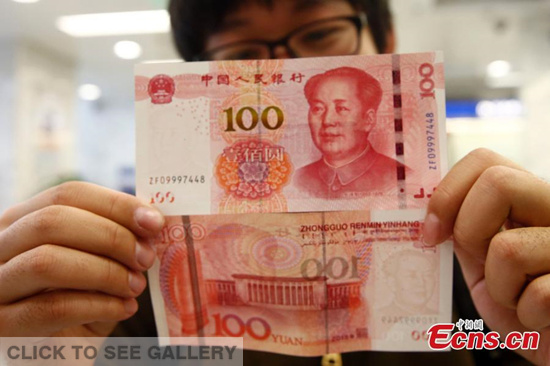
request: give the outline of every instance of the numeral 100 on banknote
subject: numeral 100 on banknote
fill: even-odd
[[[420,88],[422,92],[421,95],[422,98],[436,98],[435,91],[435,87],[436,85],[433,78],[435,73],[434,66],[430,63],[425,63],[420,66],[419,71],[420,75],[424,77],[420,82]]]
[[[227,127],[226,132],[235,132],[234,119],[235,117],[235,122],[239,129],[243,131],[251,131],[258,127],[259,119],[258,112],[253,107],[242,107],[237,113],[234,118],[234,114],[233,107],[222,111],[227,114]],[[284,122],[284,118],[283,111],[279,107],[271,106],[261,112],[261,120],[262,126],[269,130],[276,130],[282,127]],[[268,117],[271,111],[275,112],[277,117],[275,126],[271,126]],[[246,112],[250,113],[250,125],[246,127],[243,116]]]

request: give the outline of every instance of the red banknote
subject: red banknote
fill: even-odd
[[[421,226],[422,212],[418,210],[403,210],[398,212],[380,211],[279,214],[250,214],[171,217],[156,244],[158,260],[149,277],[159,337],[243,337],[246,349],[305,356],[315,356],[328,353],[367,350],[429,350],[425,332],[433,323],[450,321],[452,252],[450,244],[428,249],[421,242]]]
[[[257,61],[241,61],[137,65],[136,70],[137,156],[137,189],[141,196],[171,215],[223,214],[269,212],[296,212],[418,208],[423,208],[446,169],[443,55],[431,53]]]

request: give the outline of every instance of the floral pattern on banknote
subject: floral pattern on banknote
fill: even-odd
[[[260,199],[268,197],[279,191],[289,182],[292,170],[290,159],[284,148],[265,141],[250,141],[238,142],[225,150],[220,156],[216,164],[216,178],[219,185],[224,188],[225,192],[238,198],[249,199]]]

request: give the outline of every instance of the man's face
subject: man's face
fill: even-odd
[[[322,152],[323,156],[328,163],[335,166],[341,166],[352,161],[365,151],[368,145],[368,135],[374,124],[375,110],[365,110],[357,94],[357,84],[353,79],[338,77],[329,77],[320,82],[309,101],[310,105],[308,119],[312,138],[317,148]]]
[[[207,38],[205,47],[206,51],[235,42],[260,39],[270,41],[281,39],[296,29],[306,24],[324,19],[343,16],[351,16],[357,13],[346,0],[312,0],[308,1],[294,0],[275,0],[272,8],[260,5],[253,1],[228,15],[224,21],[220,31]],[[377,54],[376,49],[371,35],[368,29],[363,29],[359,54]],[[277,58],[289,58],[288,52],[281,46],[274,51]]]
[[[427,259],[416,256],[412,256],[409,258],[400,258],[399,265],[394,277],[395,283],[394,294],[399,303],[412,307],[424,307],[432,297],[436,281],[433,266]]]

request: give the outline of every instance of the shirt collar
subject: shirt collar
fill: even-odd
[[[351,183],[367,172],[371,168],[375,161],[377,154],[369,145],[363,153],[350,163],[338,168],[331,166],[323,157],[322,162],[319,170],[319,174],[322,180],[329,186],[333,184],[336,178],[338,178],[341,184],[345,186]]]

